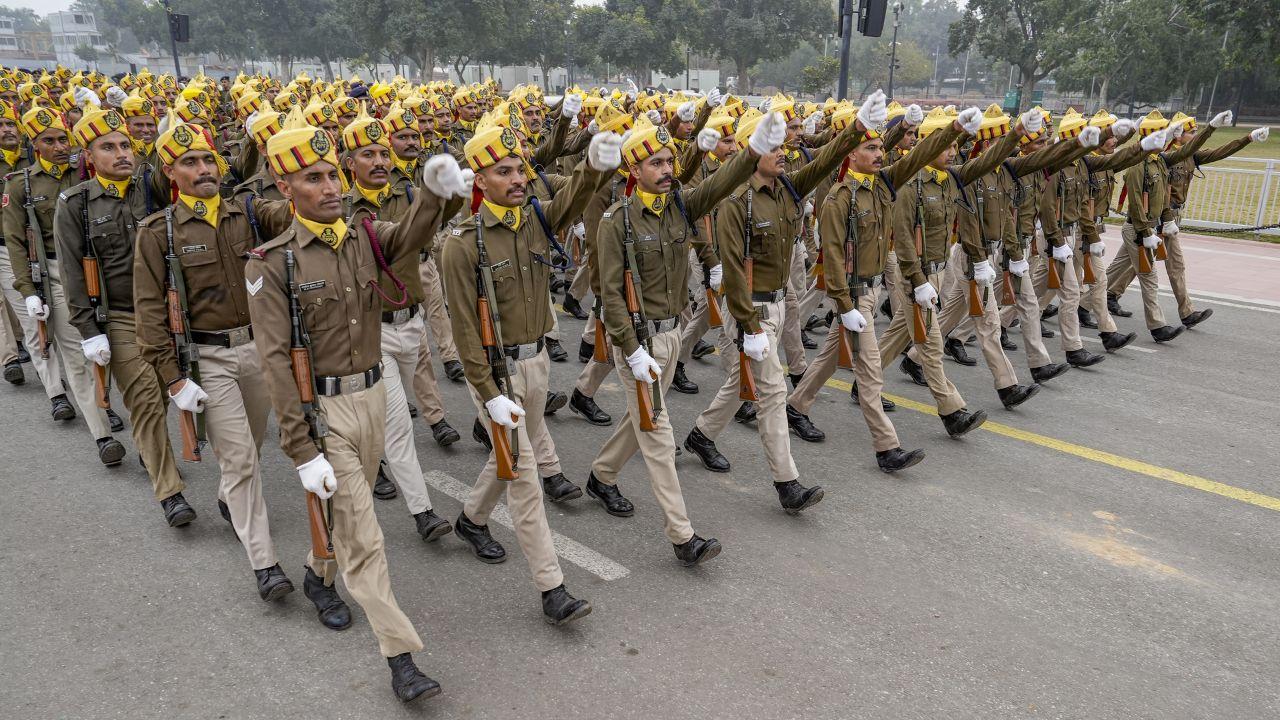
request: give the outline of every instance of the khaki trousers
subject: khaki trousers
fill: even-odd
[[[381,322],[381,363],[386,397],[384,455],[392,478],[405,500],[410,514],[416,515],[432,508],[414,443],[413,423],[409,412],[404,380],[415,376],[421,350],[426,340],[426,325],[420,313],[399,325]]]
[[[1088,251],[1088,243],[1082,238],[1074,258],[1081,291],[1080,306],[1096,316],[1099,333],[1117,332],[1117,328],[1106,306],[1106,289],[1108,285],[1108,277],[1103,257],[1089,256],[1096,282],[1086,285],[1084,281],[1084,256]]]
[[[526,558],[535,587],[540,591],[547,591],[561,585],[564,579],[555,551],[543,503],[542,485],[537,473],[534,447],[530,439],[532,431],[544,425],[543,411],[545,407],[550,362],[545,350],[536,357],[515,362],[515,374],[511,380],[513,399],[526,413],[517,426],[518,447],[517,466],[519,478],[513,481],[498,480],[496,476],[496,460],[492,450],[464,505],[463,512],[471,521],[479,525],[486,525],[492,510],[504,493],[519,545]],[[478,393],[468,384],[473,402],[487,429],[492,433],[493,427]]]
[[[1022,249],[1030,267],[1027,276],[1020,278],[1015,275],[1011,279],[1014,290],[1015,300],[1014,306],[1001,308],[1001,323],[1006,328],[1011,325],[1014,318],[1018,318],[1029,368],[1036,368],[1046,366],[1052,362],[1040,333],[1040,302],[1036,294],[1035,285],[1031,278],[1035,270],[1042,263],[1039,254],[1030,254],[1029,245]]]
[[[1122,235],[1124,251],[1129,259],[1130,271],[1135,273],[1139,281],[1143,303],[1146,323],[1148,330],[1153,330],[1167,325],[1159,303],[1158,292],[1158,277],[1156,269],[1156,261],[1152,260],[1152,271],[1148,273],[1135,272],[1138,267],[1140,263],[1138,255],[1142,250],[1142,246],[1136,235],[1136,231],[1131,224],[1126,223],[1122,228]]]
[[[1080,302],[1080,283],[1075,266],[1054,260],[1049,243],[1043,243],[1045,254],[1041,263],[1032,270],[1031,276],[1042,310],[1046,307],[1056,294],[1059,300],[1059,311],[1057,315],[1061,345],[1064,352],[1072,352],[1083,348],[1080,332],[1078,309]],[[1047,289],[1049,262],[1057,263],[1057,268],[1060,279],[1060,288],[1056,290]],[[1078,226],[1064,229],[1063,234],[1068,244],[1072,247],[1077,246]]]
[[[808,316],[801,316],[799,298],[806,288],[807,278],[805,267],[807,252],[802,242],[794,242],[790,270],[784,300],[785,307],[783,320],[779,332],[780,348],[787,365],[786,373],[801,374],[807,369],[807,359],[801,335],[802,331],[802,323]]]
[[[778,329],[786,325],[785,302],[755,303],[761,318],[761,328],[769,340],[769,353],[763,361],[750,360],[751,371],[756,383],[759,398],[756,404],[758,410],[757,427],[773,480],[776,484],[798,479],[799,474],[791,453],[786,409],[787,391],[785,375],[779,356]],[[739,397],[740,365],[735,355],[724,381],[708,408],[696,418],[695,425],[708,438],[715,440],[732,420],[741,403]],[[726,319],[726,335],[736,338],[738,327],[736,322],[731,316]]]
[[[162,500],[182,491],[185,486],[178,472],[168,432],[166,417],[168,402],[167,391],[155,368],[141,358],[136,340],[135,318],[133,314],[117,311],[109,311],[107,334],[111,352],[110,371],[114,384],[122,396],[130,420],[133,439],[151,479],[156,500]]]
[[[1106,269],[1106,274],[1108,278],[1107,293],[1118,297],[1124,294],[1136,275],[1135,269],[1123,244],[1121,248]],[[1122,238],[1124,233],[1122,225]]]
[[[688,286],[694,294],[694,299],[688,303],[680,315],[680,344],[678,362],[688,365],[691,360],[691,355],[694,345],[710,330],[708,307],[702,274],[702,265],[694,251],[689,249],[689,271]],[[725,303],[717,297],[720,304],[722,318],[725,316]]]
[[[278,562],[271,536],[266,504],[263,498],[260,465],[260,450],[271,405],[256,345],[250,343],[234,348],[199,345],[200,386],[208,394],[203,413],[209,442],[220,469],[219,499],[227,504],[235,531],[246,552],[252,568],[256,570],[269,568]]]
[[[21,328],[13,309],[8,302],[3,293],[0,293],[0,365],[5,365],[18,359],[17,344],[24,336]]]
[[[882,370],[894,362],[900,354],[910,346],[912,360],[920,364],[940,415],[950,414],[965,407],[964,399],[951,381],[946,377],[942,364],[942,339],[938,329],[936,312],[926,312],[926,337],[923,346],[914,344],[908,312],[914,316],[914,304],[906,301],[903,291],[906,284],[900,274],[900,269],[894,266],[891,272],[886,269],[886,275],[893,274],[898,281],[892,285],[890,305],[895,308],[893,317],[887,329],[880,337],[881,366]],[[941,281],[941,276],[936,273],[927,278],[936,287]]]
[[[1188,292],[1186,282],[1186,267],[1185,256],[1181,248],[1179,234],[1164,239],[1167,255],[1165,266],[1171,289],[1178,304],[1179,318],[1184,318],[1193,313],[1195,309]],[[1121,296],[1132,282],[1136,272],[1136,252],[1132,257],[1127,253],[1119,253],[1107,270],[1107,275],[1111,278],[1108,288],[1108,292],[1117,296]],[[1175,223],[1182,224],[1182,210],[1173,210]],[[1130,227],[1127,223],[1124,227]]]
[[[641,431],[635,380],[621,348],[613,348],[614,364],[626,397],[627,410],[612,435],[600,450],[592,466],[592,472],[600,483],[615,486],[619,472],[632,456],[639,452],[644,460],[654,495],[664,514],[666,537],[674,544],[682,544],[692,538],[694,532],[689,521],[675,465],[675,442],[666,400],[668,389],[674,377],[676,360],[680,353],[680,334],[675,330],[654,334],[651,339],[651,356],[663,368],[658,384],[663,409],[655,420],[655,430],[648,432]]]
[[[961,245],[957,243],[951,247],[944,283],[947,289],[942,296],[942,308],[939,326],[940,335],[949,335],[965,319],[971,318],[984,358],[993,377],[993,384],[998,390],[1018,384],[1016,374],[1000,343],[1000,310],[996,300],[996,287],[979,288],[980,297],[985,297],[982,316],[973,317],[968,314],[968,282],[962,270],[966,262],[966,256]],[[918,348],[912,348],[907,354],[913,361],[923,365],[924,357]],[[1026,287],[1030,288],[1031,282],[1025,282]]]
[[[883,383],[879,348],[874,329],[874,308],[878,305],[879,288],[874,288],[858,298],[857,308],[867,320],[867,326],[857,337],[854,361],[854,376],[857,383],[860,408],[871,435],[873,447],[877,452],[899,447],[900,443],[893,425],[884,412],[881,402]],[[803,379],[795,389],[789,402],[792,407],[803,414],[807,414],[821,389],[834,372],[838,361],[839,333],[846,332],[837,316],[830,327],[825,344],[806,372]]]
[[[433,364],[431,342],[424,331],[419,345],[417,363],[412,373],[414,392],[417,398],[421,416],[428,425],[432,425],[444,419],[444,409]],[[430,316],[430,311],[427,311],[428,323],[433,322]],[[435,338],[440,339],[440,335],[435,333],[433,327],[432,332]],[[448,340],[452,343],[451,333]]]
[[[447,312],[442,283],[433,254],[420,263],[420,274],[426,298],[423,304],[431,334],[439,351],[442,362],[456,361],[459,357],[452,335],[452,330]]]
[[[590,252],[584,252],[578,264],[569,288],[569,293],[581,303],[585,303],[591,292],[590,283],[590,274],[587,270],[589,262]]]
[[[25,301],[21,294],[13,287],[15,279],[7,248],[0,242],[0,288],[7,303],[17,318],[22,332],[21,339],[32,358],[32,363],[49,399],[66,393],[56,355],[51,353],[48,359],[42,358],[40,353],[37,321],[27,313]],[[82,355],[78,338],[70,349]],[[92,401],[87,406],[76,397],[82,408],[93,407]],[[62,316],[69,321],[64,301]],[[54,306],[50,303],[51,311]]]
[[[604,336],[605,340],[607,361],[603,363],[590,359],[581,372],[574,388],[587,397],[593,397],[604,380],[613,370],[613,356],[612,345],[606,332]],[[596,311],[592,311],[585,325],[583,339],[594,345],[595,339],[595,325],[600,322]]]
[[[70,324],[70,316],[61,279],[59,260],[49,260],[48,265],[49,280],[46,284],[50,310],[50,316],[47,322],[48,333],[53,343],[47,363],[57,369],[59,358],[65,378],[59,385],[68,385],[94,440],[112,435],[105,410],[96,407],[96,388],[90,361],[84,356],[81,346],[81,334]],[[33,363],[37,362],[38,352],[32,352]]]
[[[374,510],[372,492],[384,443],[385,387],[379,382],[371,388],[355,393],[319,398],[319,404],[330,428],[324,455],[334,469],[338,485],[332,499],[332,542],[336,560],[320,562],[308,553],[307,565],[331,587],[340,569],[347,589],[366,614],[384,657],[419,651],[424,647],[411,622],[399,607],[391,588],[383,535]],[[303,512],[303,495],[298,495],[298,512]]]

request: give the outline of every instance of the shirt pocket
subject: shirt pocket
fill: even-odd
[[[222,302],[227,298],[227,286],[217,265],[219,258],[216,250],[202,245],[194,246],[178,247],[179,258],[189,302],[201,301]]]
[[[494,290],[497,295],[497,304],[494,309],[499,311],[503,308],[515,308],[524,301],[520,286],[519,278],[514,263],[508,260],[504,264],[500,262],[501,267],[495,267],[492,271]]]
[[[654,277],[665,273],[666,269],[663,265],[663,260],[661,250],[661,241],[658,237],[645,237],[635,240],[634,251],[639,271],[646,277]],[[679,257],[684,260],[683,256]]]
[[[381,299],[379,295],[379,290],[384,293],[388,293],[391,300],[401,299],[394,286],[383,288],[380,283],[375,287],[380,273],[376,262],[370,262],[357,268],[355,273],[355,277],[364,310],[368,311],[381,306]]]
[[[336,284],[330,280],[299,281],[299,298],[302,308],[307,331],[320,331],[331,330],[341,325],[346,319],[340,303]]]

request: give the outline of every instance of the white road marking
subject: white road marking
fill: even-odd
[[[553,545],[559,557],[574,564],[606,581],[618,580],[629,576],[630,572],[627,568],[580,543],[552,530]],[[424,471],[424,480],[434,488],[460,502],[465,502],[471,488],[450,475],[437,471]],[[515,530],[505,503],[499,503],[490,514],[490,520],[510,529]]]
[[[1196,290],[1190,292],[1191,297],[1208,303],[1253,310],[1269,313],[1280,314],[1280,302],[1261,299],[1257,299],[1234,295]],[[1159,291],[1162,296],[1173,297],[1172,293],[1163,289]]]
[[[1123,351],[1127,351],[1131,350],[1146,353],[1154,353],[1158,352],[1156,349],[1137,346],[1131,344],[1122,349]],[[1082,336],[1080,340],[1087,342],[1101,344],[1103,343],[1100,339],[1086,336]]]
[[[1181,248],[1185,251],[1189,251],[1229,256],[1240,257],[1270,261],[1280,261],[1280,255],[1266,255],[1222,250],[1211,248],[1197,247],[1184,243]]]

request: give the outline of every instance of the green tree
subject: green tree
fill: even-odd
[[[750,69],[758,63],[785,57],[799,42],[815,39],[835,25],[831,0],[700,0],[689,12],[682,34],[692,46],[703,52],[733,62],[737,72],[739,92],[750,93],[752,84]]]
[[[669,74],[676,74],[683,71],[685,58],[676,41],[681,15],[675,2],[668,0],[606,0],[605,6],[582,8],[577,17],[578,30],[574,34],[582,46],[604,61],[627,71],[640,86],[646,85],[653,70]]]
[[[757,63],[750,72],[757,86],[776,87],[785,93],[789,88],[794,89],[802,80],[805,69],[815,64],[822,55],[815,46],[808,42],[801,42],[789,54],[777,60]]]
[[[5,5],[0,5],[0,16],[13,18],[15,22],[15,30],[20,32],[33,31],[48,31],[47,22],[38,15],[31,8],[23,7],[12,7]]]
[[[839,58],[832,56],[819,56],[814,63],[803,68],[802,73],[803,79],[801,85],[802,91],[817,96],[828,93],[833,89],[838,79],[840,64]]]
[[[87,44],[83,44],[75,47],[73,51],[76,56],[87,63],[96,63],[99,59],[99,52],[93,47]]]

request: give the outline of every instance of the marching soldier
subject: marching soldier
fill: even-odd
[[[293,460],[304,489],[332,502],[328,514],[334,561],[308,556],[304,590],[325,626],[340,630],[351,625],[350,611],[333,586],[340,569],[348,590],[364,610],[392,671],[392,688],[403,702],[440,693],[440,685],[419,672],[410,655],[424,646],[392,594],[381,529],[373,510],[371,488],[384,445],[386,390],[381,381],[380,284],[379,271],[405,253],[415,255],[441,220],[443,199],[465,192],[465,181],[450,157],[428,165],[423,178],[431,192],[420,193],[400,224],[373,221],[366,209],[344,220],[341,176],[333,142],[325,131],[308,126],[296,107],[265,149],[281,190],[296,208],[293,225],[254,253],[245,269],[250,315],[285,453]],[[291,355],[295,322],[309,339],[312,382],[320,415],[313,434],[304,415]]]
[[[487,519],[504,490],[519,542],[541,596],[546,621],[561,626],[591,613],[590,604],[569,594],[551,540],[531,438],[543,423],[549,368],[542,337],[552,328],[548,270],[552,236],[572,224],[604,177],[620,163],[618,136],[604,132],[593,138],[587,161],[579,165],[570,181],[549,203],[528,199],[523,157],[517,133],[510,127],[490,125],[479,130],[464,148],[468,163],[476,174],[472,216],[453,229],[442,247],[440,261],[453,330],[474,404],[497,434],[489,456],[454,526],[482,562],[497,563],[506,560],[506,550],[490,535]],[[498,478],[499,460],[507,477]]]
[[[203,132],[186,123],[175,123],[155,143],[163,174],[176,186],[178,202],[142,221],[139,227],[134,257],[133,295],[137,326],[137,343],[143,359],[157,371],[169,397],[181,412],[200,413],[220,469],[219,509],[232,526],[248,556],[261,599],[271,602],[293,591],[293,586],[278,564],[263,497],[259,455],[270,406],[250,319],[244,272],[248,251],[257,244],[255,232],[275,236],[293,220],[287,203],[255,200],[251,209],[222,199],[217,191],[226,166]],[[181,358],[170,319],[178,311],[194,349],[193,359]],[[257,228],[250,224],[249,213],[256,215]]]
[[[167,399],[158,373],[141,356],[136,336],[136,320],[133,299],[133,268],[135,236],[139,222],[168,202],[158,175],[145,165],[135,165],[132,141],[124,130],[124,120],[114,111],[90,110],[73,130],[95,177],[60,193],[55,219],[55,238],[72,325],[80,332],[83,355],[93,364],[108,368],[129,412],[133,438],[170,527],[186,526],[197,516],[182,494],[184,486],[176,465],[166,426]],[[96,267],[96,277],[86,277],[86,256],[91,271]]]

